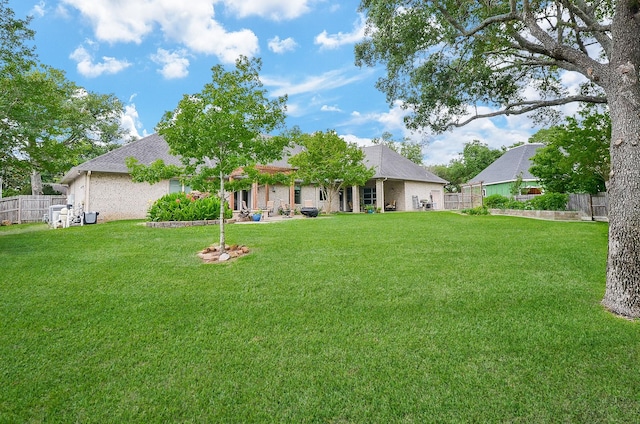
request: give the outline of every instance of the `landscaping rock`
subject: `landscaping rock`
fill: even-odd
[[[220,246],[214,245],[209,246],[202,250],[197,255],[204,263],[225,262],[248,254],[250,250],[247,246],[239,245],[225,246],[225,253],[221,252]]]

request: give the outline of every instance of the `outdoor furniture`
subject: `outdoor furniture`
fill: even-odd
[[[67,228],[70,226],[71,220],[71,214],[72,216],[71,210],[67,207],[63,207],[59,212],[59,222],[62,228]],[[54,228],[57,228],[57,222]]]
[[[396,200],[394,200],[390,203],[385,205],[385,211],[395,211],[396,209]]]
[[[266,211],[267,217],[271,216],[274,212],[274,201],[267,201]]]
[[[319,213],[319,212],[318,208],[314,207],[302,207],[300,210],[301,214],[307,217],[317,217]]]
[[[291,212],[291,209],[289,205],[290,204],[284,203],[284,200],[280,199],[280,205],[279,212],[283,215],[285,216],[289,216]]]
[[[240,217],[238,218],[246,219],[250,217],[250,211],[247,206],[245,201],[242,201],[242,204],[241,209],[238,215]]]

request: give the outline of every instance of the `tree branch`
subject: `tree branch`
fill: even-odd
[[[468,118],[461,122],[453,122],[449,124],[449,127],[462,127],[477,119],[500,116],[519,115],[529,113],[538,109],[578,102],[598,103],[603,104],[608,102],[605,96],[591,96],[577,95],[563,98],[548,100],[526,101],[519,102],[508,104],[504,109],[484,114],[477,114]]]
[[[586,54],[569,46],[559,44],[542,28],[538,24],[533,12],[529,7],[529,0],[524,0],[524,23],[529,30],[532,36],[538,40],[540,44],[534,43],[527,40],[519,34],[515,34],[514,37],[520,46],[526,50],[549,57],[564,69],[580,72],[588,78],[594,81],[603,80],[602,76],[605,72],[603,65]]]
[[[510,0],[510,13],[492,16],[486,19],[470,30],[465,29],[463,25],[451,16],[448,12],[446,7],[441,5],[439,1],[434,1],[434,4],[450,24],[459,31],[461,36],[466,37],[471,37],[476,35],[477,33],[494,24],[508,22],[521,19],[516,12],[516,0]]]
[[[585,3],[584,0],[578,0],[568,1],[564,0],[563,3],[571,12],[577,16],[584,22],[586,26],[582,28],[576,28],[576,31],[583,32],[591,32],[600,45],[601,45],[607,56],[609,56],[612,48],[612,42],[611,38],[608,34],[610,33],[610,25],[601,25],[595,16],[594,13],[595,6],[590,6]]]

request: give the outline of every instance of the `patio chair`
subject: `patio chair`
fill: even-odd
[[[247,205],[245,201],[242,201],[242,204],[241,209],[238,216],[241,218],[249,218],[250,214],[250,210],[249,210]]]
[[[280,211],[285,217],[290,215],[291,211],[290,205],[286,203],[284,203],[284,200],[280,199],[280,207],[279,209]]]
[[[58,221],[54,223],[54,228],[57,228],[59,224],[62,228],[67,228],[70,226],[70,222],[71,214],[68,208],[67,207],[63,207],[59,212]]]
[[[266,211],[268,217],[272,215],[274,212],[274,201],[267,201]]]
[[[386,205],[385,206],[385,211],[395,211],[396,209],[396,200],[393,200],[392,202]]]

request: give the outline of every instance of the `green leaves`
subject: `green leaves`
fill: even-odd
[[[22,169],[26,175],[34,171],[55,178],[73,166],[110,150],[117,142],[126,141],[126,131],[119,127],[123,109],[121,102],[114,95],[102,95],[90,92],[68,80],[62,71],[39,63],[34,48],[27,45],[34,35],[34,31],[28,28],[30,20],[16,20],[12,10],[6,7],[6,1],[0,1],[0,175],[17,186],[22,183],[8,175],[11,169]]]
[[[174,111],[166,113],[156,128],[170,146],[171,153],[180,156],[184,165],[182,176],[190,180],[193,187],[214,191],[217,184],[219,198],[224,199],[225,193],[224,181],[234,170],[260,163],[265,164],[281,158],[290,140],[286,137],[269,137],[270,133],[284,125],[287,96],[282,96],[270,101],[259,77],[260,59],[251,59],[241,56],[236,62],[234,70],[226,70],[221,64],[212,67],[212,81],[206,84],[201,92],[183,96]],[[220,245],[224,246],[224,224],[220,228]]]
[[[281,157],[288,140],[282,137],[270,137],[264,136],[284,125],[286,95],[270,101],[259,79],[260,60],[242,57],[237,60],[235,69],[228,71],[220,65],[212,67],[212,81],[206,84],[201,92],[184,96],[174,111],[166,113],[157,128],[169,145],[173,154],[180,155],[193,176],[207,169],[211,176],[228,175],[237,168],[257,163],[267,163]]]
[[[300,142],[305,150],[290,158],[289,163],[297,168],[296,177],[302,180],[306,184],[316,184],[324,190],[329,202],[329,212],[331,207],[332,199],[342,187],[357,185],[364,185],[368,179],[374,175],[374,170],[365,166],[363,162],[364,158],[364,153],[357,145],[348,143],[338,136],[334,129],[326,132],[320,131],[302,136]]]
[[[533,165],[530,170],[532,174],[539,178],[547,190],[560,193],[575,192],[595,193],[605,191],[610,169],[609,147],[611,135],[611,123],[608,113],[604,113],[591,109],[583,109],[578,118],[567,118],[564,124],[540,131],[531,138],[532,141],[542,142],[547,145],[540,149],[532,159]]]
[[[504,152],[506,148],[498,149],[490,149],[486,143],[482,143],[475,139],[473,142],[465,143],[463,151],[460,154],[460,158],[451,160],[448,165],[439,165],[431,167],[432,172],[450,182],[446,187],[448,191],[460,191],[460,186],[474,177],[501,156]]]
[[[150,208],[148,212],[148,221],[182,221],[213,220],[218,219],[220,215],[220,199],[210,196],[203,198],[196,198],[190,194],[180,193],[173,193],[164,196],[157,200]],[[226,204],[224,213],[226,219],[232,218],[232,212]]]
[[[128,157],[125,161],[134,182],[146,182],[153,184],[163,180],[178,177],[182,175],[183,169],[174,165],[167,165],[161,160],[157,160],[148,166],[141,164],[134,157]]]
[[[359,9],[367,16],[367,38],[355,47],[355,61],[358,66],[376,66],[380,63],[386,67],[386,75],[377,82],[377,88],[386,94],[389,104],[400,103],[409,113],[405,121],[411,129],[427,129],[440,132],[482,117],[528,113],[552,106],[580,101],[602,103],[606,101],[603,91],[594,87],[579,95],[570,94],[561,81],[562,72],[579,72],[594,83],[607,81],[606,70],[602,69],[602,53],[609,58],[611,37],[609,25],[614,15],[611,2],[600,2],[595,6],[572,1],[560,2],[520,2],[501,0],[484,1],[460,0],[427,1],[409,0],[363,0]],[[594,68],[603,75],[594,77]]]

